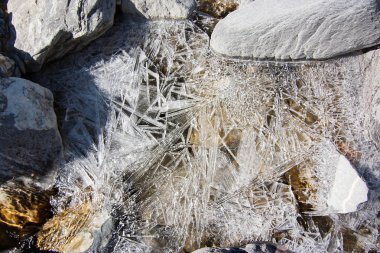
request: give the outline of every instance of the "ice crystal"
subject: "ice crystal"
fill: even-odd
[[[273,63],[236,62],[214,56],[208,49],[208,35],[190,21],[161,21],[139,22],[129,19],[119,22],[108,33],[82,52],[53,65],[39,77],[39,82],[50,87],[55,94],[65,149],[65,160],[57,183],[60,193],[53,203],[57,214],[86,203],[91,205],[92,214],[106,212],[112,216],[113,228],[109,243],[99,245],[98,251],[111,252],[169,252],[190,251],[206,245],[235,246],[255,241],[275,241],[299,252],[331,252],[342,249],[342,228],[357,231],[361,225],[372,232],[363,242],[363,248],[370,249],[376,240],[376,213],[370,206],[378,206],[376,182],[369,202],[359,213],[343,215],[330,215],[334,228],[322,233],[311,214],[299,212],[299,204],[291,188],[284,178],[284,174],[298,166],[324,162],[322,153],[334,148],[349,157],[359,166],[361,175],[375,171],[379,163],[379,151],[372,134],[374,125],[369,122],[361,84],[362,72],[353,57],[324,63],[277,64]],[[307,203],[314,206],[314,215],[326,215],[317,198]],[[311,170],[311,177],[320,177],[317,171]]]

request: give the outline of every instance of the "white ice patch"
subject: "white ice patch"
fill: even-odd
[[[332,189],[330,190],[329,197],[327,202],[329,207],[333,212],[338,213],[344,213],[355,212],[359,204],[367,201],[367,197],[368,189],[365,182],[361,179],[357,172],[346,158],[342,155],[340,155],[339,160],[336,166],[335,178]]]

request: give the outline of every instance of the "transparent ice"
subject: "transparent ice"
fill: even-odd
[[[363,93],[362,76],[363,70],[353,56],[328,62],[282,63],[265,63],[228,60],[213,54],[208,47],[209,36],[190,21],[138,21],[128,19],[117,22],[111,30],[85,50],[52,65],[39,76],[39,81],[54,91],[65,150],[65,156],[57,183],[59,194],[52,202],[56,213],[89,204],[91,212],[83,219],[89,220],[74,228],[73,234],[80,233],[96,213],[107,213],[113,224],[111,235],[101,234],[91,251],[110,252],[170,252],[191,251],[204,246],[237,246],[256,241],[274,241],[298,252],[335,252],[343,249],[342,231],[355,231],[359,236],[360,244],[367,250],[374,248],[378,236],[379,184],[378,180],[380,159],[375,127]],[[349,157],[363,177],[369,182],[370,192],[369,201],[353,214],[338,215],[327,213],[319,199],[309,199],[312,210],[303,212],[285,176],[286,172],[302,164],[312,168],[321,163],[331,148]],[[322,232],[312,217],[327,216],[332,222],[332,229]],[[311,169],[311,176],[319,183],[330,179],[319,176],[318,169]]]

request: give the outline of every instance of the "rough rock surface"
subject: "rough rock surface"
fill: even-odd
[[[0,184],[10,179],[21,177],[37,179],[41,178],[45,183],[50,179],[47,175],[54,166],[58,159],[62,148],[61,138],[57,128],[56,116],[53,107],[53,96],[50,91],[32,82],[18,78],[2,78],[0,81],[0,165]],[[35,180],[36,183],[40,180]]]
[[[91,207],[87,202],[85,204],[65,210],[57,214],[51,219],[45,223],[41,231],[38,233],[37,244],[40,249],[71,253],[92,252],[96,252],[96,247],[100,244],[106,244],[107,237],[110,232],[112,225],[110,218],[106,213],[94,213],[93,211],[94,207]],[[65,226],[65,230],[61,228]]]
[[[361,1],[351,0],[339,0],[335,1],[321,0],[286,0],[282,1],[272,0],[257,0],[234,12],[217,24],[211,38],[211,47],[215,52],[228,57],[264,60],[298,60],[311,59],[322,60],[349,53],[380,44],[380,2],[376,0],[365,0]]]
[[[50,209],[51,211],[50,198],[53,193],[52,189],[45,191],[31,185],[27,185],[12,181],[8,181],[8,182],[0,186],[0,249],[6,249],[18,245],[17,240],[24,239],[37,232],[39,227],[51,216]]]
[[[16,47],[29,53],[40,63],[59,58],[72,50],[76,50],[85,46],[112,26],[115,10],[116,0],[77,0],[55,1],[43,0],[35,1],[13,0],[8,3],[9,11],[13,12],[13,23],[17,32]]]
[[[122,0],[122,11],[129,14],[142,16],[148,19],[184,19],[188,18],[196,6],[195,0],[166,0],[162,1],[152,0]]]

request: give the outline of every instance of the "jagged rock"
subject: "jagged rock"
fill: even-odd
[[[73,253],[88,252],[93,247],[98,246],[95,244],[103,244],[110,232],[110,217],[105,213],[100,213],[94,212],[94,208],[88,203],[84,203],[76,207],[69,208],[57,214],[45,224],[42,229],[38,234],[37,245],[40,249],[47,250],[51,250],[61,252]],[[63,226],[66,229],[62,229]]]
[[[153,0],[122,0],[122,11],[129,14],[142,16],[148,19],[184,19],[188,18],[196,6],[195,0],[165,0],[161,1]]]
[[[321,0],[287,0],[283,1],[271,0],[257,0],[230,14],[217,24],[211,38],[211,48],[217,53],[228,57],[264,60],[292,60],[315,59],[319,60],[331,58],[380,44],[380,2],[376,0],[366,0],[362,1],[350,0],[339,0],[335,1]]]
[[[334,181],[328,197],[327,203],[331,211],[331,212],[342,213],[355,212],[359,204],[367,201],[367,197],[368,189],[365,182],[363,181],[347,159],[341,154],[336,164]]]
[[[289,181],[299,202],[305,206],[301,206],[302,209],[308,209],[319,214],[344,213],[355,212],[359,204],[367,201],[367,197],[368,189],[365,182],[361,179],[356,170],[344,156],[339,154],[331,143],[327,142],[322,144],[309,160],[286,173]]]
[[[249,244],[244,247],[238,248],[203,248],[192,252],[195,253],[290,253],[292,252],[282,247],[272,243],[268,242],[258,242],[253,244]]]
[[[38,231],[39,227],[51,216],[50,209],[51,211],[50,196],[55,192],[52,190],[44,190],[34,186],[14,181],[9,181],[0,187],[0,249],[4,249],[17,245],[17,239],[24,239],[29,236]]]
[[[112,26],[116,5],[116,0],[79,0],[55,1],[43,0],[35,1],[11,0],[8,6],[9,10],[13,12],[13,22],[17,32],[17,39],[15,45],[18,48],[31,54],[35,60],[41,63],[63,57],[68,51],[77,50],[85,46],[105,32],[109,28]]]
[[[1,132],[0,145],[0,184],[5,181],[14,178],[22,177],[35,179],[37,184],[37,182],[50,184],[50,182],[54,166],[60,157],[62,146],[60,135],[57,128],[56,116],[53,107],[53,94],[47,89],[42,87],[35,83],[19,78],[2,78],[0,81],[0,132]]]

